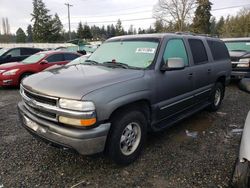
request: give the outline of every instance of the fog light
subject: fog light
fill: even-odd
[[[84,119],[78,119],[70,118],[62,116],[59,116],[59,122],[70,125],[79,126],[90,126],[96,123],[96,118]]]

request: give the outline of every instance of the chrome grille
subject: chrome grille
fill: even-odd
[[[29,91],[23,88],[23,91],[25,95],[31,99],[35,100],[35,101],[50,105],[55,106],[57,105],[57,100],[56,98],[39,95]]]
[[[53,97],[37,94],[26,89],[21,86],[20,88],[20,92],[22,96],[25,106],[28,111],[34,115],[48,120],[55,121],[57,122],[58,120],[57,115],[56,113],[51,111],[50,108],[56,107],[58,99]]]

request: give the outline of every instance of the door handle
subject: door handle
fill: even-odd
[[[193,73],[189,73],[188,76],[189,79],[192,79],[193,75]]]

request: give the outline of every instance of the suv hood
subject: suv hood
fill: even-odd
[[[122,82],[141,77],[144,75],[144,70],[137,70],[117,68],[110,68],[99,65],[100,66],[90,65],[77,65],[73,66],[66,66],[42,72],[32,75],[27,78],[23,80],[22,85],[26,88],[32,91],[40,94],[70,99],[81,100],[83,96],[95,90],[112,85],[117,83]]]

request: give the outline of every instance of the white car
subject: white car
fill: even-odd
[[[232,181],[233,187],[245,188],[249,188],[250,186],[250,112],[249,112],[246,119],[242,137],[241,142],[240,148],[239,157],[238,161],[237,161]]]

